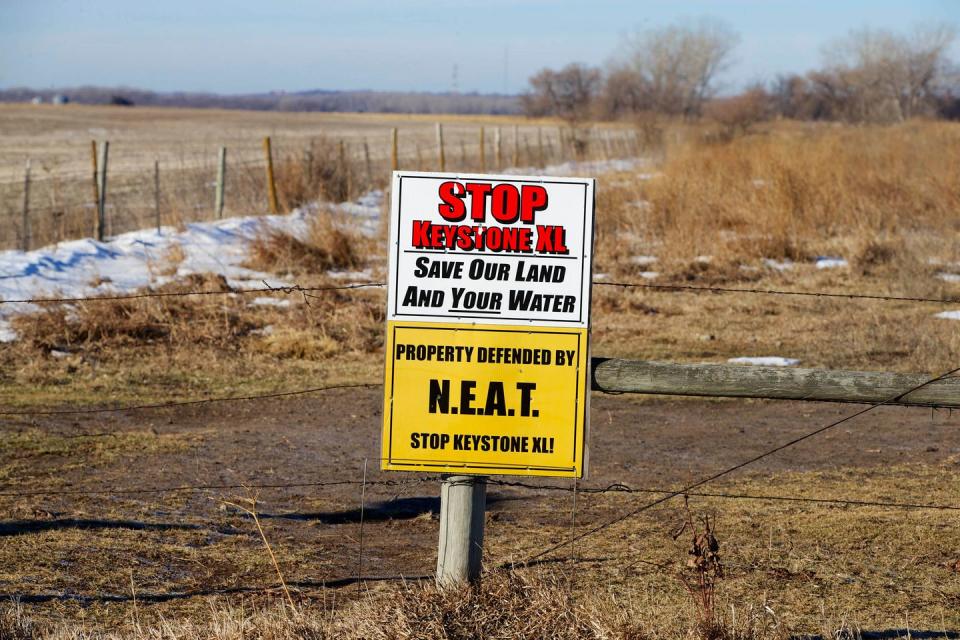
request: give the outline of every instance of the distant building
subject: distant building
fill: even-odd
[[[55,105],[63,105],[69,103],[69,99],[68,96],[61,94],[56,94],[51,98],[51,103]]]
[[[37,105],[38,104],[42,104],[43,100],[42,96],[36,96],[31,99],[31,104]]]

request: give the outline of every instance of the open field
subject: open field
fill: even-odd
[[[9,436],[0,448],[0,594],[22,596],[22,614],[41,625],[125,630],[146,637],[250,637],[267,628],[266,637],[373,637],[396,621],[392,637],[414,637],[441,619],[462,620],[475,631],[494,619],[507,637],[522,634],[522,621],[537,620],[539,637],[685,637],[698,634],[696,609],[680,578],[687,558],[686,539],[671,536],[684,517],[679,499],[612,526],[529,567],[491,576],[466,609],[399,580],[368,581],[358,591],[360,485],[250,489],[241,486],[156,494],[30,495],[26,492],[204,485],[296,484],[362,480],[364,460],[376,457],[381,390],[373,386],[294,398],[109,414],[1,417]],[[592,345],[593,355],[684,362],[722,362],[738,356],[786,356],[810,367],[938,373],[960,366],[959,322],[935,314],[960,309],[960,303],[795,297],[777,294],[623,287],[617,283],[885,295],[954,300],[960,297],[960,126],[912,121],[895,127],[824,127],[779,123],[727,142],[704,131],[664,129],[645,166],[599,175]],[[755,497],[690,496],[691,511],[714,514],[725,572],[716,592],[727,637],[758,638],[857,630],[900,633],[960,631],[960,543],[955,510],[753,499],[778,496],[960,506],[957,417],[924,409],[883,408],[705,487],[706,492]],[[382,379],[384,294],[381,289],[270,294],[284,305],[254,303],[217,276],[194,276],[160,286],[159,291],[223,290],[226,295],[56,305],[12,319],[19,340],[0,344],[0,406],[22,410],[85,408],[264,393],[350,383],[376,384]],[[574,521],[573,492],[493,485],[487,518],[487,566],[516,563],[577,530],[601,524],[661,494],[586,491],[621,482],[634,489],[673,489],[852,413],[857,408],[799,403],[723,402],[596,396],[592,407],[591,476],[579,490]],[[374,471],[370,460],[366,480],[414,483],[365,487],[364,576],[425,576],[436,561],[436,480]],[[307,287],[339,284],[327,268],[363,269],[372,283],[384,280],[384,239],[325,222],[321,206],[316,226],[304,237],[259,237],[250,250],[251,267]],[[252,520],[234,505],[258,493],[257,511],[303,617],[284,614],[277,575]],[[297,115],[236,115],[265,123],[296,130]],[[156,272],[174,273],[183,256],[171,251]],[[368,116],[342,117],[358,132]],[[547,635],[555,620],[565,621],[564,634]],[[316,124],[341,117],[316,115]],[[427,140],[432,119],[421,123]]]
[[[435,125],[443,124],[445,168],[452,171],[476,171],[501,167],[540,167],[573,159],[637,155],[633,132],[620,125],[596,125],[577,134],[584,144],[576,147],[558,121],[492,116],[440,116],[316,113],[273,113],[218,110],[35,105],[0,105],[0,132],[5,142],[0,154],[0,248],[31,247],[93,235],[97,211],[90,142],[110,141],[105,219],[107,236],[161,224],[181,227],[188,222],[213,219],[219,148],[227,149],[223,207],[224,216],[261,214],[269,208],[263,137],[270,136],[279,208],[285,211],[319,198],[342,202],[385,186],[392,161],[391,128],[398,131],[397,161],[400,168],[431,170],[439,166]],[[27,227],[22,223],[26,160],[31,160]],[[484,128],[483,157],[480,151],[480,128]]]
[[[325,137],[355,143],[369,142],[371,152],[378,159],[389,158],[389,130],[395,127],[424,145],[423,154],[432,156],[435,123],[445,124],[454,157],[458,156],[460,139],[475,145],[478,126],[496,127],[531,126],[531,121],[519,117],[337,113],[287,113],[208,109],[132,108],[101,106],[0,104],[0,134],[5,139],[0,155],[0,181],[21,180],[24,160],[29,156],[51,172],[87,173],[89,166],[89,144],[91,139],[109,139],[118,155],[110,167],[119,173],[148,171],[156,158],[165,166],[181,162],[212,166],[219,146],[224,145],[237,153],[239,158],[261,160],[260,141],[264,135],[273,137],[278,148],[294,147],[300,152],[312,138]],[[559,122],[533,123],[551,126],[553,136]]]

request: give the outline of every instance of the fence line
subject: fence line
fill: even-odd
[[[368,288],[383,288],[387,283],[378,282],[372,283],[356,283],[344,285],[337,285],[306,287],[296,284],[277,287],[267,285],[262,288],[240,288],[229,290],[219,290],[211,291],[201,290],[181,292],[154,292],[131,294],[108,295],[91,297],[31,298],[0,300],[0,304],[10,304],[15,303],[34,304],[72,303],[119,301],[152,298],[162,298],[192,296],[244,295],[263,293],[307,294],[321,292],[339,291]]]
[[[703,478],[680,489],[628,511],[613,519],[591,528],[581,533],[573,535],[562,541],[535,553],[519,564],[513,563],[503,566],[527,566],[543,557],[569,545],[596,534],[608,528],[679,496],[685,495],[716,480],[733,473],[743,468],[827,431],[876,409],[895,402],[900,398],[960,372],[960,366],[927,380],[903,392],[825,425],[727,468]]]
[[[767,289],[734,288],[707,286],[635,283],[618,282],[614,283],[601,280],[595,280],[591,282],[595,286],[614,286],[620,288],[632,288],[674,291],[692,291],[702,293],[740,293],[756,295],[790,296],[896,302],[911,302],[941,304],[960,304],[960,298],[941,298],[861,293],[846,293],[815,291],[798,291]],[[387,286],[387,282],[367,282],[347,285],[307,287],[297,284],[275,287],[238,289],[219,291],[153,292],[82,297],[0,299],[0,304],[23,303],[41,304],[46,303],[102,302],[161,297],[200,296],[263,293],[306,293],[367,288],[381,288]]]
[[[591,362],[591,390],[614,394],[629,393],[764,399],[871,404],[870,409],[883,405],[907,406],[951,410],[960,406],[957,396],[958,384],[938,386],[934,383],[955,380],[951,372],[932,380],[923,379],[918,383],[918,375],[868,372],[818,370],[785,371],[775,370],[775,376],[769,367],[748,368],[723,365],[688,365],[602,358],[594,357]],[[356,382],[258,394],[180,400],[114,407],[40,410],[0,410],[0,416],[47,416],[115,413],[144,410],[154,410],[228,402],[258,401],[304,395],[342,389],[383,387],[383,382]],[[666,377],[675,381],[692,372],[698,379],[708,378],[703,374],[704,368],[713,368],[729,376],[733,371],[742,374],[733,390],[723,381],[703,381],[694,389],[679,383],[645,384],[632,375],[617,375],[624,370],[666,372]],[[879,401],[875,399],[877,392],[865,393],[859,386],[871,383],[881,385],[881,393],[911,385],[909,389]],[[810,392],[810,384],[798,379],[810,375],[825,386],[837,387],[829,393]],[[922,390],[929,390],[925,395],[913,395]]]
[[[24,497],[90,495],[121,496],[127,495],[176,493],[242,489],[266,489],[319,488],[339,486],[411,486],[442,481],[443,475],[391,480],[354,480],[300,481],[280,483],[243,483],[180,485],[164,487],[29,490],[0,490],[0,497]],[[853,498],[818,498],[803,496],[693,491],[681,491],[678,495],[721,499],[819,504],[843,506],[889,508],[918,510],[960,511],[960,505],[873,500],[864,500]],[[486,483],[494,486],[542,491],[584,494],[674,494],[675,489],[632,487],[623,482],[615,482],[605,486],[582,486],[572,487],[503,480],[488,476]]]
[[[208,398],[145,404],[121,407],[53,410],[31,411],[16,411],[0,410],[0,415],[11,416],[47,416],[113,413],[140,410],[156,410],[170,408],[228,402],[254,401],[304,395],[340,389],[350,389],[382,386],[382,383],[349,383],[294,390],[251,395]]]
[[[161,154],[111,150],[110,180],[117,185],[104,194],[107,175],[106,139],[99,146],[92,140],[92,172],[71,169],[30,176],[34,191],[20,195],[24,181],[18,178],[0,180],[0,207],[13,211],[13,201],[22,199],[37,222],[33,240],[43,242],[82,237],[91,222],[105,235],[136,229],[141,222],[121,213],[138,208],[137,199],[149,204],[163,202],[164,216],[186,216],[190,219],[216,219],[224,206],[230,209],[269,208],[274,212],[293,207],[305,191],[323,193],[330,172],[343,174],[347,200],[355,190],[383,186],[389,169],[402,166],[428,169],[455,164],[441,135],[438,140],[438,157],[423,166],[420,147],[429,137],[421,130],[398,136],[406,148],[400,150],[395,129],[387,129],[382,143],[371,148],[368,138],[339,138],[333,137],[287,138],[280,141],[287,150],[257,157],[255,149],[243,141],[232,146],[230,166],[242,170],[236,172],[237,179],[219,180],[215,178],[224,164],[220,146],[177,157],[167,152]],[[512,142],[514,166],[542,167],[548,162],[609,158],[609,137],[606,131],[592,128],[581,134],[586,146],[554,151],[549,139],[558,136],[551,129],[546,132],[550,158],[526,145],[522,151],[515,130]],[[486,143],[475,136],[483,126],[447,124],[447,145],[460,144],[459,164],[451,169],[468,172],[483,169],[486,162]],[[630,129],[618,129],[625,157],[635,157],[642,151],[639,137]],[[2,244],[26,243],[25,224],[11,220],[9,237]],[[177,177],[163,180],[167,193],[158,194],[156,175],[161,167]],[[92,203],[99,215],[88,219],[86,207]],[[53,221],[36,216],[50,212],[59,213]],[[193,201],[186,206],[169,197],[170,193],[179,194],[174,199]],[[538,140],[545,134],[540,125],[527,125],[535,127]],[[33,206],[46,198],[53,200],[53,205]],[[325,145],[318,154],[313,152],[318,140]],[[276,183],[270,170],[276,162]],[[220,200],[214,197],[215,189],[222,193]],[[282,172],[287,183],[278,184]],[[384,169],[374,171],[373,162]],[[88,201],[88,189],[94,196]]]
[[[439,475],[401,480],[360,481],[356,480],[345,480],[279,483],[250,483],[183,485],[164,487],[120,489],[77,489],[55,490],[0,491],[0,497],[27,497],[73,495],[104,495],[113,496],[143,494],[154,494],[236,489],[274,489],[360,485],[364,484],[376,486],[403,486],[420,484],[440,480]]]
[[[657,499],[647,502],[600,524],[534,553],[521,562],[503,562],[497,569],[513,569],[531,566],[553,552],[593,535],[679,496],[692,496],[739,500],[760,500],[806,504],[825,504],[854,507],[894,508],[916,510],[960,511],[960,506],[947,504],[866,500],[851,498],[815,498],[800,496],[695,491],[706,485],[758,461],[766,458],[856,418],[960,372],[957,367],[854,413],[839,419],[678,489],[644,488],[632,488],[622,483],[616,483],[603,487],[577,487],[569,488],[493,479],[488,479],[488,483],[498,486],[544,490],[600,493],[659,494]],[[212,490],[287,488],[366,484],[389,486],[410,486],[438,480],[436,475],[403,480],[368,481],[338,480],[312,482],[182,485],[166,487],[120,489],[79,489],[20,491],[0,491],[0,496],[17,497],[60,495],[130,495]],[[277,397],[330,389],[377,385],[370,384],[334,385],[329,387],[274,394],[265,397]],[[190,404],[228,400],[224,398],[197,401]],[[251,399],[265,396],[247,396],[230,400]],[[364,577],[358,574],[356,582],[364,581]],[[174,403],[166,406],[176,406],[188,403]],[[143,405],[152,409],[161,405]]]
[[[882,507],[910,509],[960,511],[960,505],[949,505],[930,503],[910,503],[890,501],[876,501],[845,498],[815,498],[800,496],[689,491],[682,494],[689,496],[741,500],[829,504],[846,506]],[[605,487],[585,487],[579,484],[576,488],[554,485],[536,484],[518,481],[507,481],[491,478],[486,483],[498,486],[522,488],[537,490],[585,494],[602,494],[613,493],[672,494],[675,489],[651,488],[635,488],[620,482],[613,483]]]
[[[608,286],[622,288],[635,288],[718,293],[738,293],[829,298],[859,299],[889,301],[917,302],[947,304],[955,304],[960,303],[960,298],[940,298],[875,294],[799,291],[747,288],[737,288],[710,286],[670,284],[660,284],[629,282],[613,282],[600,280],[592,283],[597,286]]]

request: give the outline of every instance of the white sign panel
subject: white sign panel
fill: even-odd
[[[393,173],[388,320],[483,324],[531,324],[543,326],[587,328],[589,317],[595,183],[594,179],[451,174],[447,173],[397,172]]]

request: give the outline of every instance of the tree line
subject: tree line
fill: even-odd
[[[947,53],[957,34],[951,25],[921,25],[906,33],[874,29],[857,30],[824,46],[822,67],[804,74],[783,74],[767,83],[755,83],[738,94],[719,96],[718,76],[729,67],[740,36],[720,21],[705,19],[639,32],[625,39],[605,69],[576,63],[557,69],[543,69],[529,78],[529,89],[522,97],[523,110],[530,117],[557,116],[573,124],[594,119],[622,119],[650,113],[694,119],[705,115],[733,126],[746,126],[752,122],[775,116],[806,120],[835,120],[853,122],[892,122],[920,116],[960,119],[960,72]]]
[[[227,95],[198,92],[156,92],[126,87],[109,87],[84,86],[80,87],[38,90],[24,87],[0,89],[0,102],[29,102],[36,98],[49,104],[55,96],[64,96],[71,102],[82,104],[130,106],[150,106],[236,109],[272,111],[340,112],[490,114],[517,114],[521,112],[519,99],[512,95],[468,93],[397,92],[364,90],[352,91],[327,91],[321,90],[301,92]]]

